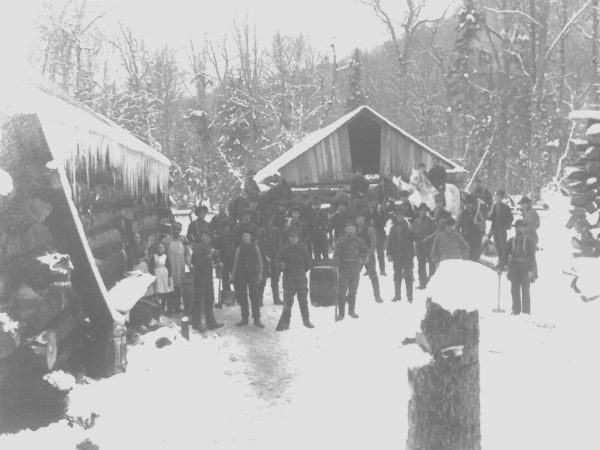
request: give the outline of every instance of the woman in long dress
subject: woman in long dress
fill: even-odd
[[[161,305],[161,311],[163,315],[166,313],[168,295],[173,292],[173,283],[171,277],[171,267],[169,259],[165,251],[165,247],[163,243],[158,243],[155,254],[153,254],[150,260],[150,271],[156,278],[155,284],[156,292]]]

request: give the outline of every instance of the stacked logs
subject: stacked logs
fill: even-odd
[[[600,227],[600,113],[592,111],[577,111],[571,114],[570,119],[587,119],[585,135],[585,139],[571,139],[564,163],[563,187],[570,196],[571,216],[567,224],[567,228],[574,229],[576,234],[572,239],[572,244],[581,255],[590,256],[600,256],[600,241],[593,236],[592,229]]]
[[[85,325],[83,308],[71,284],[73,266],[66,248],[61,244],[70,229],[64,212],[66,201],[57,170],[47,165],[51,158],[47,152],[37,119],[33,116],[19,116],[4,124],[0,149],[0,165],[14,180],[14,189],[9,195],[0,198],[0,405],[10,405],[9,399],[33,378],[54,368],[66,366],[82,345]]]

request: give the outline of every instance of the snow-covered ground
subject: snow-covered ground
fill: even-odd
[[[105,380],[77,386],[71,393],[70,416],[100,414],[95,426],[86,430],[63,421],[39,430],[0,436],[0,449],[56,448],[69,449],[87,438],[103,449],[189,449],[350,448],[396,449],[405,447],[407,427],[407,365],[419,351],[415,345],[401,347],[403,338],[414,335],[424,311],[425,293],[416,290],[415,304],[389,303],[393,290],[392,276],[382,278],[385,304],[374,303],[368,278],[362,276],[357,311],[361,318],[335,323],[333,309],[311,308],[315,330],[303,329],[296,306],[289,332],[274,332],[280,311],[267,296],[263,313],[267,329],[235,328],[240,313],[236,306],[217,311],[217,316],[228,324],[216,333],[194,334],[189,342],[178,336],[176,329],[164,328],[143,336],[140,343],[130,347],[128,372]],[[551,210],[543,213],[540,240],[543,249],[538,255],[540,278],[532,289],[532,317],[510,317],[509,283],[502,280],[502,314],[491,312],[496,305],[495,295],[481,297],[482,448],[486,449],[598,449],[600,442],[594,427],[596,405],[600,404],[599,367],[595,359],[600,301],[583,303],[569,287],[570,279],[561,271],[569,263],[571,252],[568,233],[564,227],[569,209],[563,198],[550,198]],[[173,337],[173,344],[158,350],[154,341],[163,334]],[[458,297],[466,286],[456,285]],[[495,294],[496,288],[484,287]]]

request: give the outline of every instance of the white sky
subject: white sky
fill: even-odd
[[[160,46],[167,44],[172,47],[183,47],[190,38],[206,35],[214,39],[219,39],[228,32],[235,17],[248,19],[256,25],[261,40],[266,41],[278,29],[285,34],[304,33],[315,47],[324,52],[328,50],[330,43],[335,42],[339,56],[349,54],[355,46],[364,49],[371,48],[386,40],[387,36],[384,27],[368,7],[352,0],[87,0],[91,3],[96,2],[101,9],[109,11],[104,19],[105,25],[115,24],[120,21],[138,31],[151,46]],[[27,53],[35,18],[39,13],[44,0],[22,0],[16,1],[0,0],[0,50],[2,55],[3,75],[7,75],[7,65],[12,73],[18,73],[26,67],[24,61]],[[451,4],[456,4],[458,0],[426,0],[425,17],[436,17]],[[402,18],[401,0],[381,0],[398,20]],[[65,0],[56,0],[57,5],[63,4]]]

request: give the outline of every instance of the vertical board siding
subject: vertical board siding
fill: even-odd
[[[339,140],[340,153],[342,165],[342,179],[345,180],[351,178],[352,169],[352,165],[350,145],[349,138],[348,127],[343,125],[336,134]]]

